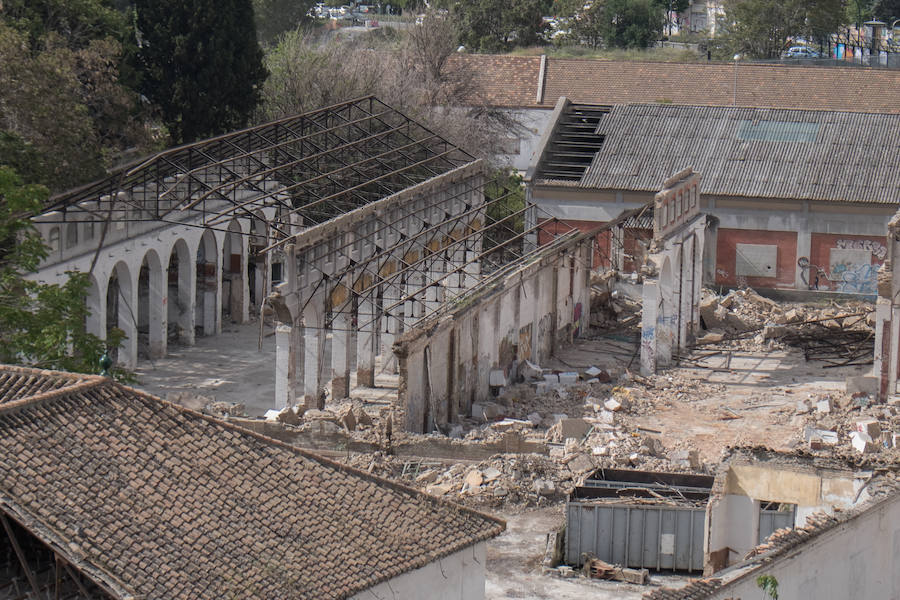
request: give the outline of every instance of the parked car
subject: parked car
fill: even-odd
[[[782,54],[782,58],[819,58],[820,54],[816,51],[806,46],[792,46]]]

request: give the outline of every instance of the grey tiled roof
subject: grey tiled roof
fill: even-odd
[[[78,567],[117,599],[132,596],[154,599],[245,598],[344,598],[501,533],[504,522],[199,414],[96,376],[80,383],[28,398],[26,388],[16,401],[0,405],[0,508]],[[32,375],[52,385],[54,380],[70,380],[68,375],[33,371]],[[2,378],[23,372],[0,366]]]
[[[765,198],[819,200],[840,202],[895,203],[900,199],[900,115],[882,115],[844,112],[661,105],[628,105],[615,107],[599,121],[598,132],[605,135],[604,143],[578,185],[585,188],[656,191],[666,178],[688,166],[703,175],[703,194]]]

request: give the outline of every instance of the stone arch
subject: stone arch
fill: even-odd
[[[193,345],[195,337],[195,322],[196,284],[195,280],[196,264],[188,244],[183,238],[178,238],[172,246],[167,263],[166,285],[167,291],[166,321],[175,325],[178,343]]]
[[[66,225],[65,236],[65,247],[67,250],[75,247],[79,244],[79,237],[78,233],[79,229],[79,222],[71,222]]]
[[[59,252],[60,248],[60,227],[54,226],[49,230],[48,239],[49,252],[51,255]]]
[[[139,272],[137,293],[138,301],[138,327],[139,355],[151,358],[159,358],[165,356],[167,343],[167,324],[168,320],[167,309],[168,295],[167,284],[159,254],[154,249],[150,249],[144,255]]]
[[[110,355],[116,363],[126,368],[134,368],[137,363],[138,337],[137,326],[137,285],[127,264],[123,261],[119,261],[113,268],[110,274],[106,297],[106,339],[109,339],[109,331],[115,327],[124,332],[125,338],[118,347],[109,348]]]
[[[217,273],[218,267],[217,244],[214,233],[207,229],[202,235],[196,252],[196,277],[195,330],[201,335],[208,336],[217,333],[217,304],[219,283],[220,279]]]

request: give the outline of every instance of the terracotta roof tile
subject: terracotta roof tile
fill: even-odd
[[[138,595],[148,598],[345,598],[389,578],[501,533],[503,522],[215,420],[101,378],[90,378],[87,382],[30,399],[25,391],[16,393],[17,402],[0,405],[0,507],[47,543],[67,550],[68,558],[115,596]],[[68,379],[68,375],[33,372],[39,377]],[[0,378],[22,372],[0,366]]]
[[[900,113],[900,70],[847,67],[821,67],[776,64],[703,62],[691,63],[651,62],[548,58],[541,107],[552,108],[559,97],[565,96],[576,103],[619,104],[658,102],[695,105],[838,110],[860,112]],[[473,103],[510,107],[530,107],[536,104],[537,82],[541,57],[522,57],[487,55],[466,55],[454,59],[464,62],[472,78],[484,92],[485,102],[473,95]]]

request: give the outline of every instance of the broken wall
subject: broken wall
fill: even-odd
[[[551,356],[555,347],[586,331],[589,322],[590,288],[589,282],[593,237],[571,234],[569,238],[540,252],[537,258],[494,280],[473,295],[461,300],[458,307],[447,314],[426,322],[404,334],[395,346],[395,352],[400,358],[400,381],[398,405],[404,414],[403,422],[407,431],[428,432],[452,422],[461,414],[470,414],[472,403],[491,399],[492,373],[502,372],[503,382],[515,379],[518,364],[525,360],[539,363]]]

